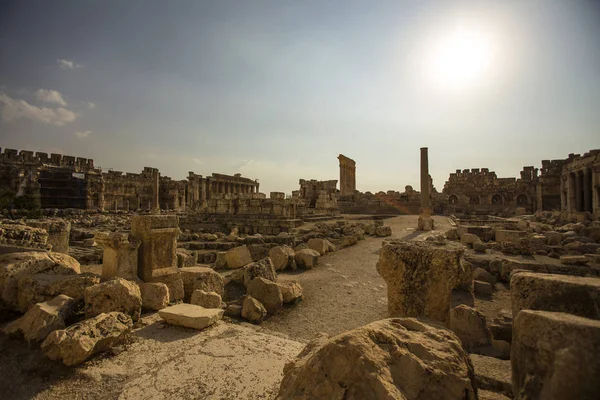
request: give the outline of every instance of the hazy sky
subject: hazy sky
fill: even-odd
[[[258,178],[263,192],[296,190],[299,178],[339,179],[337,155],[341,153],[357,161],[357,189],[362,191],[401,190],[408,184],[419,187],[419,147],[429,146],[430,171],[438,190],[455,169],[488,167],[502,177],[517,176],[523,165],[541,166],[541,159],[566,158],[569,152],[580,153],[600,146],[600,1],[324,1],[320,0],[266,1],[5,1],[0,2],[0,146],[74,155],[93,159],[99,167],[139,173],[144,166],[158,167],[163,175],[184,180],[189,170],[204,175],[216,172]]]

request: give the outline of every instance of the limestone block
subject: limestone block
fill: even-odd
[[[177,258],[176,254],[177,244],[177,238],[180,232],[178,225],[178,217],[174,215],[137,215],[132,217],[131,222],[131,235],[139,240],[140,244],[138,254],[138,274],[141,279],[147,282],[152,281],[152,278],[176,272],[177,266]]]
[[[428,317],[448,324],[452,290],[459,289],[469,292],[472,296],[472,271],[469,264],[459,262],[465,248],[461,245],[453,242],[441,246],[431,242],[408,242],[398,241],[385,244],[382,248],[377,266],[377,271],[387,283],[388,293],[388,309],[391,316],[401,316]]]
[[[13,253],[0,255],[0,295],[6,306],[18,312],[18,283],[19,279],[41,273],[56,275],[74,275],[80,273],[80,264],[73,258],[67,255],[61,253],[32,251],[32,252]]]
[[[63,330],[56,330],[49,334],[42,344],[41,347],[45,354],[53,361],[62,361],[66,366],[71,366],[79,364],[83,362],[93,355],[110,349],[110,348],[123,342],[131,331],[132,327],[132,320],[128,315],[118,312],[111,312],[101,314],[71,326]]]
[[[500,310],[497,316],[493,318],[493,322],[489,325],[493,338],[497,340],[501,340],[510,343],[512,342],[512,312],[508,310]]]
[[[514,320],[511,354],[513,393],[516,399],[569,399],[588,400],[597,399],[600,392],[600,356],[600,321],[563,313],[529,310],[521,310]]]
[[[22,334],[27,341],[42,341],[52,332],[56,330],[65,328],[65,320],[72,314],[75,303],[73,299],[65,295],[59,295],[54,298],[46,302],[37,303],[32,307],[20,318],[7,325],[3,331],[7,334]]]
[[[228,250],[226,255],[227,265],[228,268],[240,268],[244,266],[253,262],[251,254],[247,246],[240,246]]]
[[[86,318],[91,318],[103,313],[120,312],[127,314],[135,321],[139,319],[141,311],[142,301],[140,289],[136,283],[120,278],[115,279],[86,288],[84,294]]]
[[[279,283],[277,283],[281,291],[283,299],[283,303],[295,303],[303,298],[303,290],[300,284],[296,281],[288,281]]]
[[[102,277],[108,279],[115,277],[119,277],[132,280],[137,278],[138,260],[138,249],[140,245],[140,241],[126,233],[110,232],[98,232],[95,237],[95,241],[99,246],[103,248],[103,254]]]
[[[465,305],[460,305],[451,309],[449,327],[460,339],[464,347],[468,352],[472,352],[487,346],[491,345],[491,334],[487,326],[485,316],[475,309]]]
[[[247,294],[256,299],[262,303],[269,314],[275,314],[282,308],[283,302],[283,296],[280,287],[275,282],[259,277],[255,277],[247,286]]]
[[[267,311],[260,301],[257,300],[248,294],[243,301],[241,316],[245,319],[251,322],[255,323],[260,324],[267,315]]]
[[[275,282],[277,279],[277,275],[271,259],[268,256],[267,258],[251,263],[236,271],[234,273],[231,277],[233,280],[244,284],[244,286],[248,286],[249,284],[254,278],[259,277]]]
[[[560,256],[560,262],[567,265],[585,265],[589,263],[589,259],[586,257],[582,255],[563,255],[565,256]]]
[[[477,236],[473,234],[467,233],[466,233],[462,235],[460,240],[462,244],[467,245],[471,245],[471,248],[474,243],[481,243],[481,239]]]
[[[201,306],[205,308],[220,308],[222,300],[221,296],[215,292],[209,292],[202,290],[195,290],[191,297],[190,304]]]
[[[253,261],[257,261],[267,257],[269,256],[269,252],[271,248],[271,244],[267,243],[268,244],[252,244],[247,246],[250,253]]]
[[[417,230],[428,231],[430,231],[434,229],[434,221],[430,216],[426,215],[420,215],[418,219],[418,225]]]
[[[391,236],[392,234],[392,230],[390,226],[377,226],[375,230],[375,235],[379,237],[384,237]]]
[[[314,250],[310,249],[305,249],[301,250],[297,250],[295,253],[295,261],[297,266],[301,268],[310,269],[317,265],[318,261],[319,253]]]
[[[560,244],[562,240],[562,233],[554,231],[547,231],[543,233],[545,234],[544,235],[547,239],[547,244],[550,246],[555,246]]]
[[[473,271],[473,278],[478,281],[487,282],[491,284],[495,284],[497,280],[495,276],[489,272],[482,268],[478,267]]]
[[[284,245],[282,246],[277,246],[270,249],[269,253],[269,257],[272,261],[275,269],[277,271],[286,269],[294,259],[295,254],[293,249],[288,246]]]
[[[527,236],[527,232],[516,230],[496,230],[495,235],[495,242],[510,242],[517,243],[519,239]]]
[[[312,250],[316,251],[321,255],[323,255],[330,251],[330,249],[333,245],[326,239],[323,239],[313,238],[309,240],[308,239],[307,246]]]
[[[467,353],[463,349],[458,338],[451,332],[443,327],[413,318],[394,318],[381,320],[327,339],[319,339],[309,343],[293,362],[286,365],[277,399],[356,399],[373,400],[377,399],[456,400],[476,400],[476,387],[472,364]]]
[[[196,305],[183,303],[168,307],[158,311],[159,316],[171,325],[176,325],[201,330],[215,323],[222,318],[224,311],[220,309],[206,308]]]
[[[227,267],[227,263],[226,252],[217,252],[216,254],[215,265],[215,269],[222,269]]]
[[[26,225],[36,228],[45,229],[48,234],[47,243],[52,246],[52,251],[59,253],[68,254],[69,250],[69,244],[71,225],[68,221],[61,219],[48,219],[44,220],[28,220]]]
[[[194,267],[180,268],[180,275],[183,281],[185,295],[184,297],[185,301],[189,302],[195,290],[203,290],[207,292],[215,292],[221,296],[224,294],[224,281],[219,273],[207,267],[196,266]]]
[[[512,400],[511,364],[509,360],[503,360],[488,356],[474,354],[470,354],[470,358],[473,364],[475,372],[479,395],[481,393],[481,389],[483,389],[503,394],[509,396]],[[483,399],[480,395],[479,400]]]
[[[177,259],[177,263],[179,268],[188,267],[192,267],[196,265],[197,261],[197,253],[189,251],[184,249],[178,248],[176,251]]]
[[[236,304],[228,304],[225,310],[224,315],[232,317],[241,317],[242,313],[242,305]]]
[[[474,292],[478,294],[487,295],[491,295],[493,292],[493,287],[490,283],[476,280],[474,280]]]
[[[510,282],[513,319],[522,309],[542,310],[547,311],[564,312],[592,319],[600,320],[600,278],[590,277],[582,277],[517,271],[512,274]]]
[[[79,302],[83,300],[84,292],[85,288],[98,284],[101,280],[98,276],[91,274],[63,275],[36,274],[21,277],[18,282],[18,307],[20,312],[24,313],[37,303],[48,301],[61,294],[71,297],[75,302]]]
[[[168,288],[169,294],[169,298],[170,302],[179,300],[183,300],[185,296],[184,285],[181,273],[172,273],[164,275],[160,276],[157,276],[152,279],[151,283],[164,283]]]
[[[142,301],[142,308],[156,311],[164,308],[168,306],[170,302],[170,297],[169,290],[168,286],[164,283],[157,282],[155,283],[149,282],[147,283],[142,283],[139,285]]]

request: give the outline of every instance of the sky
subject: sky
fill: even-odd
[[[429,170],[438,191],[455,169],[488,168],[501,177],[516,177],[524,165],[540,166],[543,159],[565,159],[569,153],[582,153],[600,146],[600,2],[564,0],[452,1],[255,0],[251,1],[109,1],[4,1],[0,2],[0,147],[91,157],[104,170],[139,172],[146,166],[159,168],[162,175],[184,180],[189,172],[237,174],[259,180],[261,192],[297,190],[299,179],[339,180],[338,153],[356,160],[356,186],[359,191],[403,190],[407,184],[419,189],[419,147],[429,147]]]

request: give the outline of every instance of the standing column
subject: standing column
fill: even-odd
[[[582,211],[583,209],[583,195],[582,197],[583,191],[582,185],[583,181],[583,175],[581,171],[577,171],[575,174],[575,191],[576,205],[575,210],[578,211]]]
[[[200,191],[201,189],[200,198],[201,202],[203,202],[207,200],[207,195],[206,191],[207,189],[206,180],[202,179],[201,178],[200,185]]]
[[[152,175],[152,188],[153,192],[152,203],[152,210],[151,210],[153,214],[160,214],[159,195],[159,173],[158,169],[154,169]]]
[[[433,230],[434,223],[431,217],[430,202],[430,189],[431,185],[428,167],[428,148],[425,147],[420,149],[421,150],[420,161],[420,169],[421,177],[420,175],[421,198],[421,213],[418,222],[418,230],[424,230],[426,231]]]
[[[583,177],[583,211],[592,213],[592,190],[591,173],[591,169],[585,168],[582,175]]]

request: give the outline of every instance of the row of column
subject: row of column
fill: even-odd
[[[593,213],[593,175],[591,169],[588,168],[583,170],[574,172],[569,174],[569,195],[570,205],[569,207],[570,211],[588,212]]]
[[[258,193],[258,184],[250,185],[252,184],[245,184],[229,182],[224,182],[214,181],[210,183],[210,194],[238,194],[240,193],[245,194]]]

